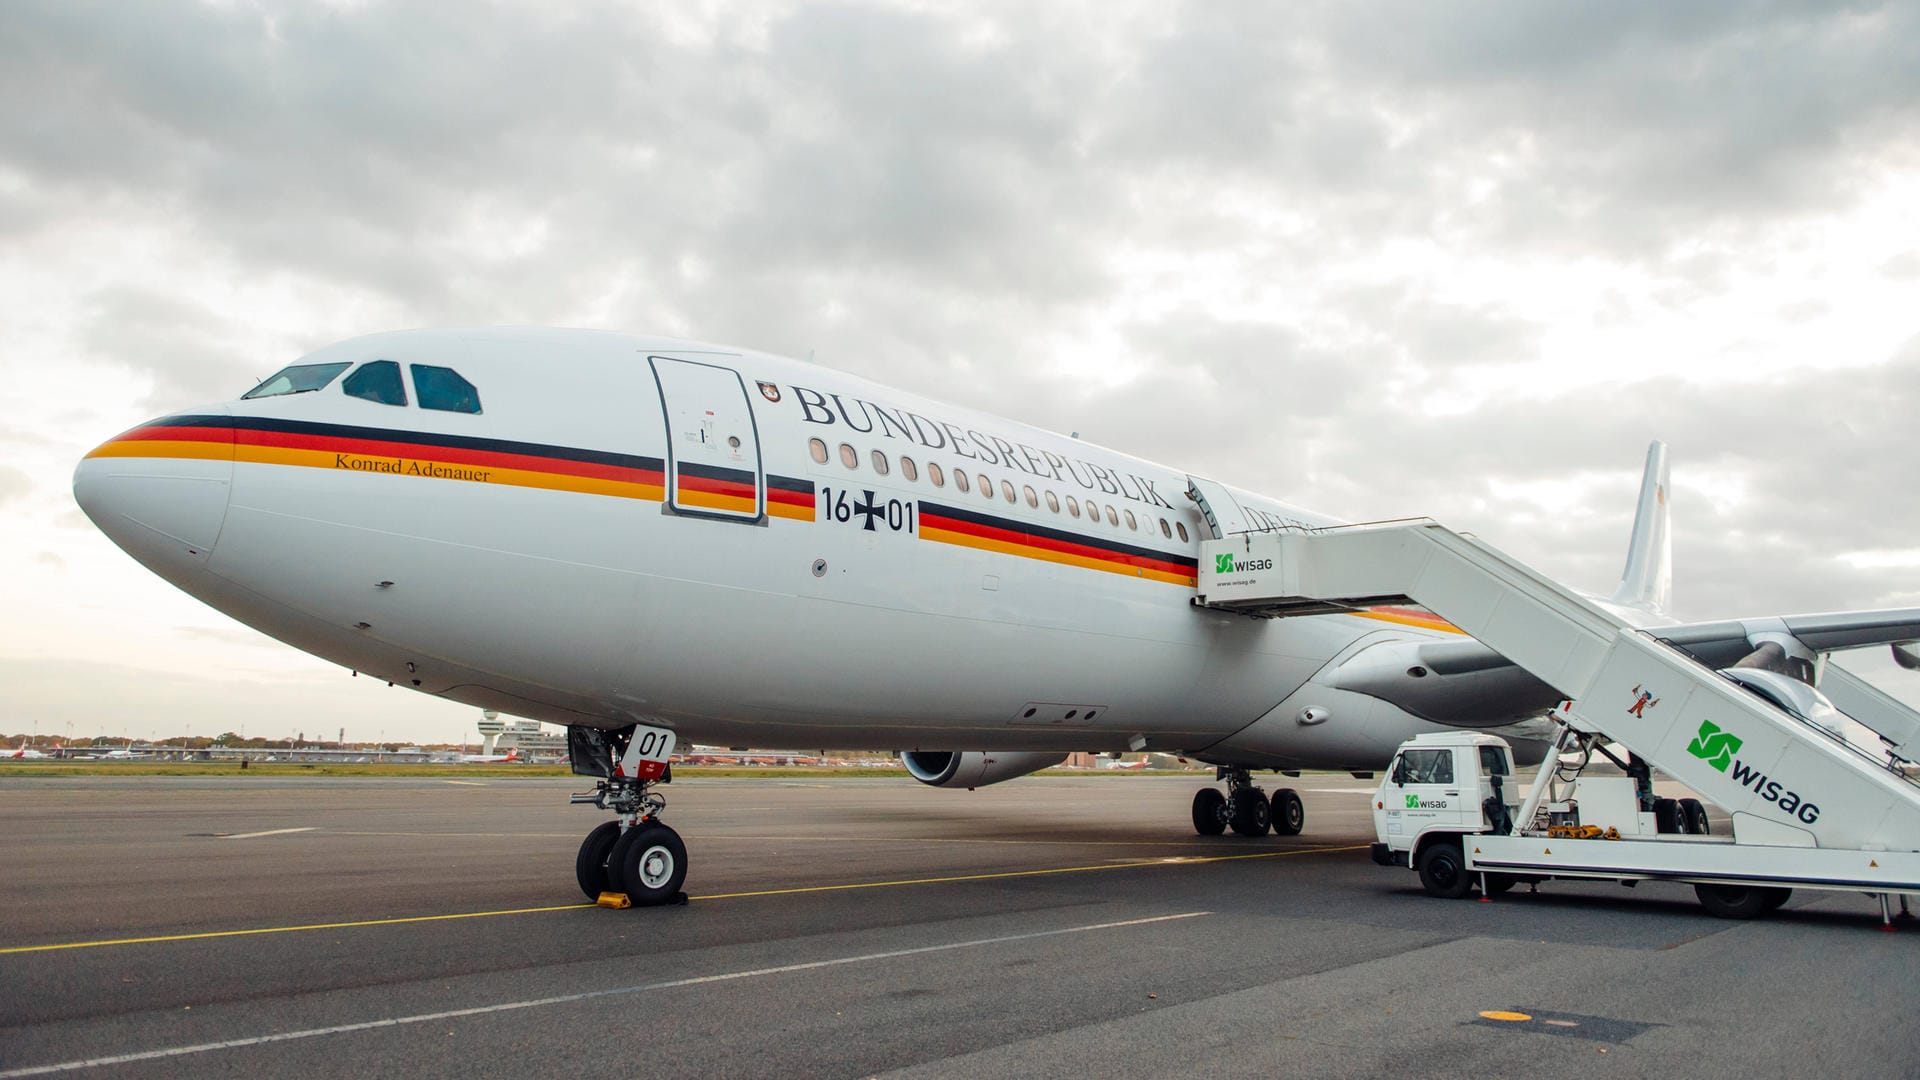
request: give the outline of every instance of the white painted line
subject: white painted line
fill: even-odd
[[[485,783],[472,781],[454,780],[449,779],[442,781],[446,784],[464,786],[487,786]]]
[[[245,839],[287,834],[299,833],[314,831],[319,827],[298,827],[269,830],[242,834],[223,834],[217,837],[221,839]]]
[[[1212,912],[1198,911],[972,940],[621,987],[431,1013],[388,1018],[320,1028],[299,1030],[0,1071],[0,1080],[135,1063],[338,1034],[508,1012],[662,990],[792,973],[839,966],[1103,930],[1140,926],[1207,916]]]

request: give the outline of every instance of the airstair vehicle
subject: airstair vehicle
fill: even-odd
[[[1424,519],[1313,530],[1299,529],[1230,535],[1203,544],[1196,605],[1262,617],[1292,617],[1402,603],[1425,607],[1563,694],[1557,737],[1525,797],[1503,788],[1511,779],[1511,752],[1498,737],[1467,732],[1426,735],[1404,744],[1376,798],[1376,861],[1418,868],[1429,892],[1454,896],[1556,877],[1690,882],[1709,912],[1743,918],[1779,906],[1793,887],[1876,894],[1887,925],[1889,895],[1920,892],[1920,792],[1906,759],[1920,746],[1920,715],[1834,665],[1825,665],[1820,687],[1844,716],[1799,714],[1646,631],[1482,543]],[[1730,814],[1732,836],[1706,835],[1705,812],[1652,798],[1650,764]],[[1580,776],[1597,752],[1626,767],[1625,777]],[[1443,783],[1421,773],[1443,749],[1457,768]],[[1866,739],[1846,737],[1848,718],[1871,730]]]

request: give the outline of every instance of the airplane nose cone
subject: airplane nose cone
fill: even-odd
[[[227,409],[161,418],[122,434],[94,449],[75,468],[73,491],[77,503],[98,528],[123,549],[162,576],[203,566],[219,537],[226,514],[233,473],[234,437]]]

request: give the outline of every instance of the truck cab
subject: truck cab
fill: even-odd
[[[1376,842],[1370,848],[1377,864],[1420,869],[1423,886],[1439,895],[1461,896],[1473,886],[1472,876],[1467,869],[1459,838],[1471,834],[1509,831],[1522,795],[1515,783],[1511,748],[1502,738],[1481,733],[1461,731],[1421,734],[1402,744],[1375,794]]]

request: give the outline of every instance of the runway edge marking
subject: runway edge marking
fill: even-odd
[[[707,901],[1014,878],[1166,866],[1190,866],[1208,863],[1357,851],[1366,849],[1363,844],[1197,857],[1160,857],[1143,861],[888,881],[839,884],[692,896],[690,901]],[[585,903],[538,907],[283,926],[22,946],[0,947],[0,956],[19,954],[300,932],[368,927],[592,909],[597,905]]]
[[[671,980],[547,997],[308,1029],[19,1068],[0,1071],[0,1080],[120,1065],[339,1034],[509,1012],[597,999],[790,973],[1089,932],[1178,921],[1212,915],[1210,911],[1195,911],[1008,935]]]

